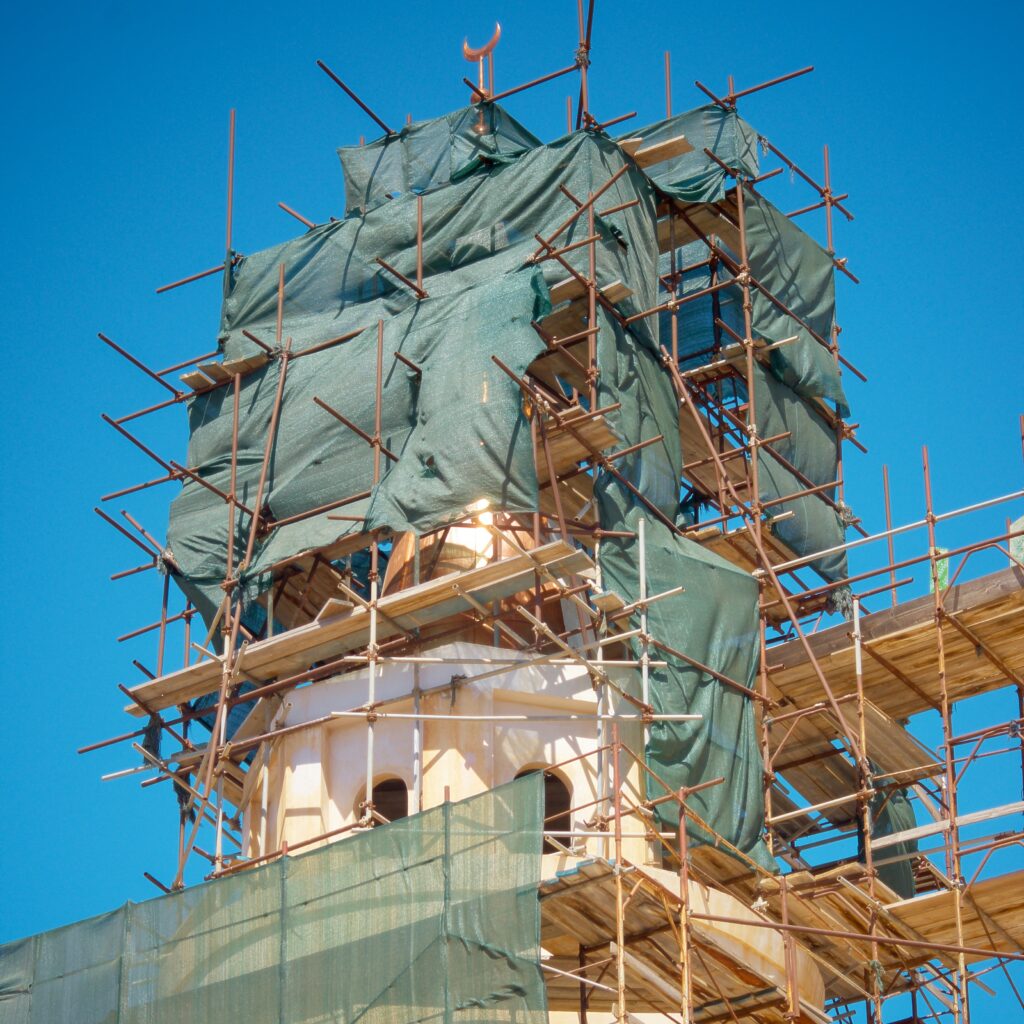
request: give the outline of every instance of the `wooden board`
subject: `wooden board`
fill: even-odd
[[[570,357],[566,351],[556,348],[545,351],[530,364],[527,371],[530,376],[542,382],[554,393],[563,393],[559,379],[582,394],[588,388],[585,369],[580,367],[586,362],[586,345],[581,349],[576,345],[571,346],[580,365]],[[585,316],[581,316],[581,330],[585,323]]]
[[[865,696],[891,719],[900,720],[938,705],[941,693],[933,599],[930,594],[861,618],[861,631],[864,642],[863,679]],[[1024,677],[1024,643],[1020,642],[1024,617],[1024,570],[1013,567],[952,587],[944,596],[944,608],[981,640],[1017,678]],[[975,643],[948,621],[942,624],[948,694],[955,701],[1009,685],[1013,682]],[[796,639],[769,649],[767,663],[773,682],[787,706],[808,707],[825,699],[824,691],[802,644]],[[835,696],[857,693],[851,625],[844,623],[808,637],[810,647]]]
[[[341,614],[348,614],[354,607],[354,603],[346,599],[334,597],[327,599],[317,614],[316,619],[318,620],[329,618]]]
[[[210,362],[199,365],[198,370],[217,383],[221,383],[232,379],[232,374],[227,371],[220,362]]]
[[[714,360],[702,366],[694,367],[681,373],[681,377],[686,381],[701,384],[731,376],[746,379],[746,350],[744,345],[734,341],[723,332],[723,339],[727,341],[715,355]],[[758,336],[752,339],[755,359],[764,367],[769,368],[772,350],[792,344],[794,339],[784,339],[776,344]]]
[[[716,526],[687,531],[687,536],[729,561],[745,572],[752,573],[761,566],[759,555],[747,527],[727,532]],[[762,532],[762,540],[767,556],[776,564],[794,559],[796,554],[766,528]],[[805,599],[787,590],[787,594],[798,618],[820,612],[827,602],[827,595],[814,595]],[[790,620],[784,604],[778,602],[767,608],[767,617],[770,624],[777,627]]]
[[[194,391],[202,391],[212,386],[213,382],[204,374],[197,370],[193,370],[182,374],[179,379],[190,389]]]
[[[512,595],[533,585],[535,561],[560,575],[595,568],[588,554],[560,541],[462,573],[453,573],[386,596],[379,601],[378,642],[473,607],[453,589],[453,583],[485,605]],[[365,608],[357,607],[348,614],[313,622],[251,645],[240,660],[243,677],[262,680],[299,673],[315,662],[328,660],[365,647],[368,641],[370,616]],[[219,658],[194,665],[137,686],[132,692],[151,710],[158,711],[214,691],[220,684],[224,662]],[[138,718],[146,713],[133,701],[124,711]]]
[[[588,287],[573,275],[557,282],[550,287],[550,299],[552,306],[557,306],[564,302],[574,301],[586,297],[588,293]],[[632,291],[619,280],[605,284],[599,284],[598,289],[605,298],[614,304],[623,300],[631,295]]]
[[[935,752],[928,749],[906,729],[887,715],[871,701],[864,700],[865,725],[867,740],[867,754],[876,767],[875,776],[886,783],[897,783],[905,785],[942,774],[944,770],[944,762],[937,760]],[[829,711],[828,720],[833,723],[838,731],[838,725]]]
[[[643,139],[627,139],[619,143],[621,149],[630,155],[641,169],[646,169],[668,160],[693,151],[693,147],[684,134],[645,146],[642,145]]]
[[[712,452],[728,456],[722,464],[725,475],[732,484],[742,502],[748,500],[749,492],[745,456],[737,454],[737,450],[727,438],[717,436],[705,416],[700,415],[704,426],[715,447],[709,448],[689,409],[683,406],[680,410],[679,425],[683,464],[690,467],[683,470],[684,476],[705,495],[713,499],[717,498],[718,492],[716,466],[713,461],[703,461],[712,457]],[[731,502],[731,495],[727,493],[726,500]]]
[[[677,248],[699,239],[699,235],[694,230],[678,213],[683,212],[701,233],[709,238],[718,237],[738,259],[740,250],[737,223],[737,211],[733,188],[724,199],[714,204],[688,203],[677,200],[669,200],[669,208],[672,212],[657,223],[657,238],[660,253],[670,251],[673,241]]]
[[[581,473],[557,484],[562,511],[566,517],[579,519],[588,525],[598,525],[596,511],[593,500],[593,477],[586,473]],[[547,486],[541,486],[539,492],[541,512],[548,517],[557,518],[558,510],[551,488]]]
[[[561,392],[558,377],[580,392],[587,391],[586,367],[589,338],[583,337],[563,347],[553,347],[540,354],[527,369],[530,374],[556,392]],[[552,303],[559,307],[540,321],[540,325],[547,336],[557,340],[575,335],[587,328],[589,311],[586,287],[576,278],[570,277],[554,285],[551,290]],[[611,303],[618,303],[629,297],[633,292],[618,280],[601,287],[601,292]]]
[[[844,803],[820,809],[819,815],[840,830],[847,831],[855,827],[857,820],[857,803],[853,794],[857,791],[859,781],[856,769],[838,748],[816,731],[811,721],[804,719],[794,728],[782,753],[774,764],[774,770],[781,774],[787,784],[799,792],[808,804],[816,805],[848,796]],[[806,824],[814,816],[801,816],[783,823],[783,828]],[[777,744],[786,731],[786,725],[771,730],[772,740]],[[785,813],[779,809],[772,814]]]
[[[872,850],[882,850],[907,841],[915,841],[952,830],[950,819],[933,820],[933,821],[894,833],[885,834],[871,841]],[[1006,817],[1019,815],[1024,812],[1024,800],[957,815],[953,822],[958,829],[968,825],[991,821]]]
[[[607,614],[611,614],[620,610],[625,607],[626,603],[622,597],[616,592],[612,591],[603,591],[599,593],[592,594],[590,599],[595,608]]]
[[[848,862],[836,867],[815,871],[795,871],[786,876],[788,893],[787,910],[789,921],[797,926],[865,935],[870,933],[873,908],[887,907],[897,900],[897,895],[879,880],[875,880],[875,904],[871,900],[865,867],[857,862]],[[870,990],[869,962],[873,959],[870,941],[839,936],[803,933],[800,939],[814,955],[825,976],[827,996],[854,1000]],[[928,951],[898,944],[899,939],[917,939],[912,930],[883,915],[877,919],[877,935],[898,941],[879,943],[878,958],[886,985],[901,988],[906,982],[899,975],[905,967],[923,963],[931,958]],[[767,914],[778,920],[781,915],[781,898],[778,877],[766,877],[758,883],[759,896],[768,904]]]
[[[618,445],[620,440],[603,415],[591,416],[578,406],[561,413],[562,426],[549,417],[545,424],[549,449],[556,474],[561,474],[571,469],[594,452],[603,452]],[[536,460],[538,479],[542,484],[549,479],[546,459],[538,438],[538,448]]]
[[[554,285],[551,290],[552,305],[558,307],[540,321],[540,325],[546,334],[557,340],[575,335],[586,328],[589,310],[586,286],[575,277],[570,277]],[[598,285],[600,292],[612,305],[621,302],[632,295],[632,290],[617,280],[607,284]],[[586,339],[581,339],[579,343],[572,344],[571,348],[578,361],[585,363]],[[562,355],[562,359],[571,366],[571,362]],[[541,356],[542,360],[549,357]]]
[[[261,350],[253,355],[243,358],[231,360],[226,360],[222,363],[223,369],[231,375],[248,373],[265,365],[269,362],[269,356]]]
[[[721,924],[691,919],[692,970],[696,1022],[708,1022],[730,1018],[723,999],[728,999],[736,1013],[758,1009],[757,1020],[775,1024],[785,1019],[785,988],[784,951],[781,937],[770,929]],[[624,924],[628,997],[633,1012],[679,1011],[678,945],[675,938],[680,906],[678,876],[655,867],[626,867],[625,886],[629,899]],[[616,929],[614,866],[606,861],[565,858],[566,867],[540,885],[543,948],[562,953],[542,962],[561,970],[578,969],[577,957],[567,954],[572,947],[586,946],[591,960],[603,961],[614,952]],[[759,920],[749,909],[729,894],[690,882],[690,907],[700,912],[744,920]],[[545,972],[551,1010],[572,1010],[578,1007],[579,984],[572,979]],[[811,962],[797,949],[801,993],[820,1005],[821,981]],[[594,1011],[607,1011],[615,992],[591,987],[589,1004]],[[818,1021],[812,1002],[802,1005],[798,1021]],[[614,988],[614,969],[603,977]],[[602,968],[596,967],[586,975],[595,980]]]
[[[1024,952],[1024,869],[1009,874],[991,877],[970,886],[965,892],[962,908],[964,946],[1003,952]],[[953,945],[958,944],[955,909],[955,893],[949,889],[889,905],[887,909],[896,919],[929,941]],[[967,956],[968,961],[975,962],[985,958],[977,956]]]
[[[773,767],[811,806],[849,796],[847,801],[837,806],[822,808],[818,813],[839,829],[850,830],[857,825],[857,804],[853,796],[859,785],[857,772],[836,741],[843,731],[831,707],[827,705],[793,722],[781,722],[768,732]],[[879,785],[896,783],[906,785],[943,773],[943,764],[904,728],[871,703],[865,700],[865,722],[868,755],[877,768],[876,780]],[[856,732],[859,726],[855,704],[846,702],[842,707],[847,726]],[[786,827],[806,823],[811,817],[802,816],[780,824]],[[773,817],[790,809],[773,806]]]

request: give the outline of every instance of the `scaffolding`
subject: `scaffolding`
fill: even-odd
[[[1002,869],[1024,845],[1024,801],[990,793],[985,807],[962,810],[958,796],[980,759],[1002,758],[1006,793],[1024,782],[1024,571],[1021,524],[949,551],[937,545],[942,524],[1024,499],[1021,488],[950,512],[933,508],[928,450],[923,451],[924,516],[894,527],[885,475],[885,528],[871,532],[845,503],[842,446],[861,447],[841,396],[801,393],[793,351],[867,379],[840,351],[838,324],[822,329],[750,240],[768,224],[762,184],[785,171],[811,189],[811,200],[785,220],[824,210],[827,271],[857,280],[834,246],[833,218],[853,216],[832,184],[827,147],[821,185],[760,133],[755,142],[778,166],[763,172],[694,145],[673,120],[670,59],[665,54],[666,122],[615,140],[595,115],[587,98],[592,7],[579,5],[578,54],[572,65],[503,92],[494,92],[493,47],[465,52],[480,65],[470,114],[481,124],[497,100],[572,72],[581,77],[574,129],[617,146],[621,165],[579,197],[563,184],[544,197],[559,214],[536,225],[531,265],[559,267],[547,310],[531,324],[544,350],[520,372],[495,347],[490,361],[518,392],[529,425],[538,489],[537,507],[525,513],[483,501],[412,540],[405,579],[386,575],[401,543],[385,529],[367,529],[368,502],[402,452],[390,450],[384,428],[389,367],[422,378],[424,367],[389,346],[385,319],[296,345],[288,332],[286,265],[278,267],[273,343],[246,328],[247,353],[215,351],[155,372],[109,338],[100,338],[171,394],[164,402],[106,421],[162,468],[161,477],[105,496],[104,503],[161,483],[194,484],[221,503],[227,531],[221,602],[198,643],[200,610],[190,599],[175,611],[170,579],[182,575],[172,550],[131,517],[98,513],[146,555],[146,562],[112,578],[161,569],[159,616],[118,640],[156,634],[155,669],[141,685],[121,689],[145,726],[86,748],[129,742],[145,761],[147,787],[171,781],[178,795],[179,840],[172,879],[152,882],[165,893],[182,889],[190,857],[204,859],[214,880],[388,823],[368,791],[358,820],[279,847],[243,819],[267,784],[265,766],[281,738],[326,724],[323,718],[283,727],[275,716],[281,695],[359,671],[366,694],[327,716],[365,721],[367,787],[375,777],[375,728],[389,719],[428,721],[509,722],[514,716],[429,711],[378,693],[378,681],[391,667],[438,664],[440,643],[470,633],[493,648],[472,676],[451,679],[450,690],[536,666],[580,666],[594,684],[596,745],[579,755],[597,796],[548,819],[549,873],[539,890],[548,1007],[579,1015],[660,1013],[673,1021],[882,1021],[890,1004],[908,1020],[970,1022],[972,993],[1000,970],[1019,1000],[1008,966],[1024,959],[1024,872]],[[265,501],[290,366],[361,338],[373,341],[372,422],[361,422],[315,395],[314,402],[362,453],[371,486],[275,520]],[[730,781],[723,775],[672,784],[649,755],[653,730],[700,719],[658,707],[651,676],[673,659],[750,706],[761,764],[764,859],[694,808]],[[672,644],[649,619],[693,584],[682,570],[676,586],[650,592],[649,532],[655,529],[712,553],[757,584],[754,686]],[[645,330],[658,339],[655,363],[678,405],[680,515],[667,514],[633,469],[665,438],[624,434],[615,403],[604,403],[599,338]],[[227,488],[147,447],[125,424],[211,395],[232,396]],[[659,260],[654,303],[644,306],[634,282],[602,276],[604,247],[622,244],[603,227],[644,207],[624,186],[639,175],[650,189]],[[241,397],[246,379],[271,367],[277,374],[254,495],[245,502],[237,484]],[[416,219],[400,267],[380,253],[374,263],[414,307],[431,297],[424,238],[432,195],[427,189],[409,203]],[[244,579],[264,538],[309,519],[337,524],[339,537],[265,562],[255,589]],[[720,195],[687,198],[658,172],[693,151],[722,179]],[[1001,722],[958,734],[952,711],[957,702],[1009,690],[1013,705]],[[486,534],[485,564],[439,573],[446,538],[463,529]],[[618,542],[636,544],[638,593],[625,595],[607,585],[607,551]],[[230,121],[226,257],[221,265],[160,290],[222,272],[228,287],[241,260],[231,242],[235,120]],[[599,479],[629,495],[632,517],[610,527],[597,510]],[[733,119],[739,99],[813,70],[718,95],[699,82],[712,110]],[[810,472],[801,460],[811,430],[834,441],[834,461]],[[930,593],[899,603],[900,571],[926,569]],[[905,728],[918,715],[934,715],[939,740],[931,747]],[[773,417],[769,394],[784,377],[793,417]],[[896,560],[894,539],[918,532],[922,553]],[[323,70],[392,138],[398,136],[322,62]],[[629,862],[622,844],[640,838],[652,852],[644,862]],[[965,568],[995,556],[1007,567],[971,579]],[[841,527],[830,545],[813,524],[827,512]],[[541,707],[516,719],[523,726],[559,717]],[[881,551],[868,568],[853,571],[846,556]],[[421,742],[410,751],[413,778],[424,776]],[[772,316],[786,327],[774,338],[760,329]],[[748,936],[762,933],[767,950],[755,957]],[[998,830],[978,837],[970,826],[1001,821]],[[171,668],[170,645],[183,646],[182,667]],[[158,754],[160,732],[178,749]],[[916,824],[910,800],[929,820]],[[206,830],[213,852],[196,844]]]

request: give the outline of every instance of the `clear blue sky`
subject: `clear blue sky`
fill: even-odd
[[[75,747],[128,729],[115,683],[140,682],[132,657],[152,663],[152,647],[115,644],[115,636],[156,618],[158,595],[153,573],[111,584],[109,573],[138,564],[137,552],[91,512],[100,494],[159,474],[99,419],[101,410],[120,415],[161,399],[159,388],[95,340],[100,329],[158,368],[214,348],[219,298],[216,278],[156,297],[154,287],[218,263],[223,255],[227,116],[238,110],[235,243],[252,252],[302,231],[276,204],[281,199],[315,221],[343,213],[343,187],[334,148],[376,134],[373,125],[313,64],[322,57],[392,123],[435,116],[466,102],[461,41],[483,42],[499,18],[505,31],[495,59],[499,89],[571,63],[575,46],[575,5],[569,0],[416,4],[241,3],[154,5],[98,0],[89,4],[17,5],[5,18],[0,67],[4,98],[3,220],[7,242],[0,315],[6,350],[0,517],[0,568],[4,577],[2,757],[6,829],[0,852],[0,942],[155,894],[140,872],[171,877],[176,828],[171,791],[98,777],[135,762],[127,748],[78,757]],[[598,0],[593,42],[592,107],[604,120],[636,108],[640,124],[663,114],[662,53],[672,50],[675,110],[701,104],[695,77],[724,92],[728,72],[742,87],[812,63],[816,73],[749,99],[740,112],[799,163],[818,173],[823,142],[830,143],[835,187],[848,193],[856,222],[837,226],[837,248],[864,283],[838,286],[845,354],[871,378],[867,386],[850,385],[854,419],[871,453],[847,455],[848,499],[871,527],[881,526],[880,465],[891,466],[896,520],[918,519],[923,509],[920,444],[930,443],[937,509],[949,509],[1021,487],[1022,301],[1018,270],[1022,193],[1020,10],[1018,5],[781,4],[614,4]],[[564,132],[567,79],[509,100],[508,109],[544,139]],[[186,426],[180,410],[144,420],[138,432],[165,457],[183,458]],[[170,492],[161,487],[125,504],[154,534],[163,535]],[[1020,502],[939,534],[947,548],[1023,513]],[[812,202],[809,191],[784,179],[770,195],[787,210]],[[977,712],[981,723],[1013,712],[1009,691]]]

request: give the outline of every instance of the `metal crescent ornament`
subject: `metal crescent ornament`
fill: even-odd
[[[464,39],[462,50],[466,60],[472,62],[480,60],[491,53],[498,43],[501,37],[501,28],[500,23],[496,22],[495,31],[490,41],[482,47],[478,48],[470,48],[468,44],[468,37]]]

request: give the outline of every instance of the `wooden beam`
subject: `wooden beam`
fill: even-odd
[[[950,830],[952,822],[948,820],[933,822],[873,839],[871,843],[872,850],[883,849],[900,843],[914,840]],[[954,819],[957,828],[1010,815],[1024,812],[1024,800],[961,815]]]
[[[451,574],[392,594],[379,600],[378,642],[408,630],[470,609],[470,605],[453,589],[453,582],[485,604],[510,596],[533,585],[535,560],[560,576],[595,568],[588,555],[561,540],[530,551],[459,574]],[[302,672],[314,662],[327,660],[365,647],[369,638],[369,614],[365,607],[356,607],[348,614],[315,621],[249,646],[240,660],[240,668],[248,678],[270,679],[283,674]],[[222,671],[222,658],[208,660],[140,685],[132,691],[153,712],[205,695],[218,687]],[[124,710],[138,718],[146,713],[133,701]]]

